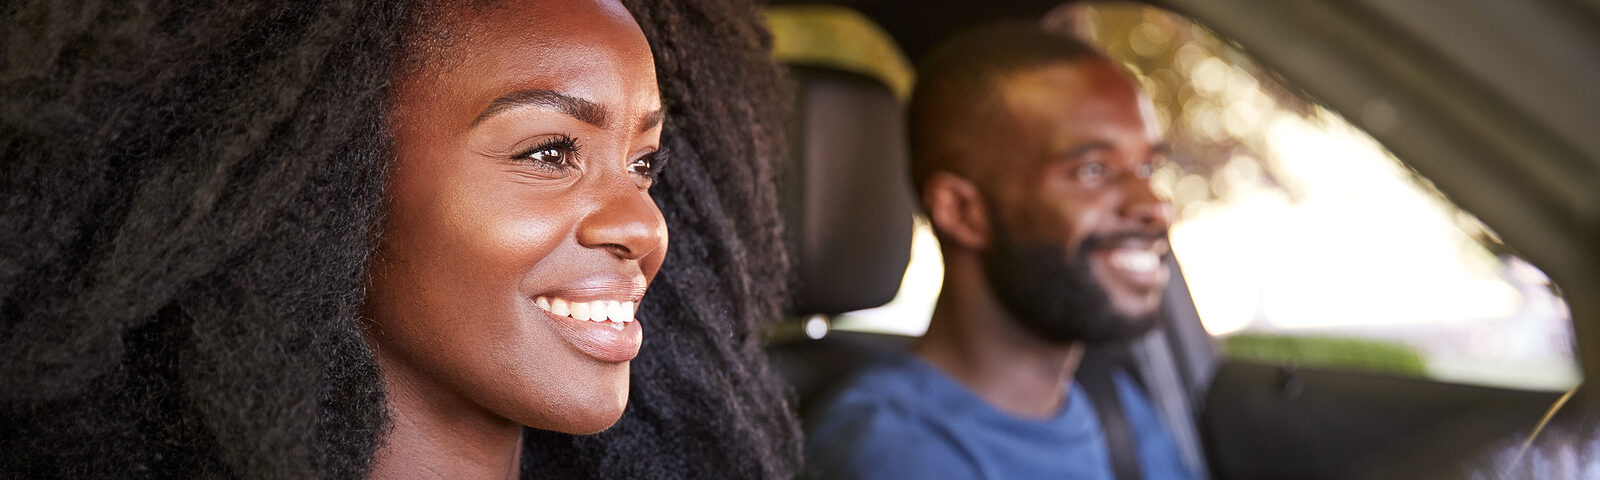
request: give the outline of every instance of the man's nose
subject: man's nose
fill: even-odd
[[[577,240],[582,246],[606,250],[616,257],[628,260],[640,260],[663,246],[666,233],[664,220],[657,206],[646,192],[638,189],[631,183],[610,190],[603,195],[601,207],[582,220],[577,230]]]
[[[1174,210],[1169,202],[1154,191],[1149,179],[1129,175],[1122,179],[1122,185],[1123,195],[1120,214],[1125,218],[1129,219],[1142,228],[1166,230],[1170,225]]]

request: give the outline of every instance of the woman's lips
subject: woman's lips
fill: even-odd
[[[635,357],[642,345],[642,327],[634,318],[635,301],[629,300],[593,299],[581,300],[544,296],[534,298],[534,303],[555,325],[559,334],[579,351],[602,362],[614,363],[627,362]]]

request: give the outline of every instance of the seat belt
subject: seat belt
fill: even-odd
[[[1114,477],[1119,480],[1143,480],[1139,458],[1138,445],[1117,393],[1112,374],[1120,368],[1113,352],[1086,352],[1075,377],[1082,385],[1096,411],[1106,444]]]

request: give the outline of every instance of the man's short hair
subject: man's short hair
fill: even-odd
[[[911,153],[911,181],[920,197],[927,179],[933,172],[941,170],[963,173],[967,167],[958,164],[937,142],[946,135],[960,134],[963,126],[981,113],[990,112],[997,105],[994,85],[1011,74],[1046,66],[1104,57],[1099,51],[1070,36],[1049,31],[1033,22],[1017,21],[1001,21],[967,30],[947,40],[926,56],[919,66],[915,85],[908,110],[908,124]]]

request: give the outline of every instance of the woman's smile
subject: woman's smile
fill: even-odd
[[[613,363],[627,362],[636,356],[642,344],[643,328],[634,316],[646,286],[643,278],[625,279],[614,277],[592,277],[581,281],[534,296],[532,303],[555,327],[557,332],[569,345],[600,362]]]

